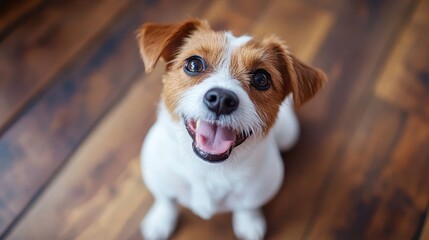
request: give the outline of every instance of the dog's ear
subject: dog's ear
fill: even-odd
[[[137,38],[140,50],[140,53],[144,63],[146,72],[151,72],[161,56],[167,63],[174,59],[175,55],[184,42],[185,38],[190,36],[195,30],[202,29],[208,29],[210,28],[207,22],[197,19],[190,19],[188,20],[174,24],[163,24],[145,23],[137,32]]]
[[[272,50],[275,51],[281,74],[288,92],[292,92],[294,101],[296,107],[300,106],[311,98],[319,91],[326,81],[326,75],[320,70],[307,65],[298,60],[293,54],[289,52],[285,44],[276,37],[271,37],[263,41],[269,45]]]
[[[288,55],[287,62],[290,79],[291,89],[293,95],[295,106],[299,107],[300,106],[315,95],[323,86],[327,79],[325,74],[320,70],[307,65],[303,63],[299,60],[293,55],[289,53]]]

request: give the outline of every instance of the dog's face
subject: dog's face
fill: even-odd
[[[230,32],[214,32],[205,21],[191,19],[181,23],[168,25],[144,24],[138,33],[141,54],[147,71],[151,71],[160,57],[167,62],[166,73],[163,80],[164,85],[162,98],[174,121],[181,121],[193,140],[193,151],[201,158],[210,162],[219,162],[228,158],[233,148],[241,144],[252,134],[259,136],[265,135],[274,124],[281,104],[289,93],[293,94],[295,104],[300,105],[313,96],[321,87],[325,79],[323,73],[302,63],[289,53],[283,43],[275,37],[267,38],[261,41],[255,40],[248,36],[234,37]]]

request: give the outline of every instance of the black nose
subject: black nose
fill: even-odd
[[[210,90],[204,95],[204,103],[208,108],[209,110],[213,112],[217,115],[223,115],[221,114],[227,115],[231,113],[237,109],[239,104],[239,100],[236,94],[232,91],[220,88],[214,88]]]

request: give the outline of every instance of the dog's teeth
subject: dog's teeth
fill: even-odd
[[[200,120],[197,120],[196,123],[196,129],[198,129],[200,125]]]

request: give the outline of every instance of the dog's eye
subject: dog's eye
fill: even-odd
[[[264,91],[269,89],[271,84],[271,77],[269,73],[263,69],[259,69],[255,71],[252,76],[252,80],[251,84],[257,89],[261,91]]]
[[[184,67],[184,69],[185,73],[191,76],[194,76],[204,71],[205,70],[205,66],[204,62],[201,57],[197,56],[193,56],[189,58],[188,58]]]

